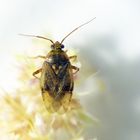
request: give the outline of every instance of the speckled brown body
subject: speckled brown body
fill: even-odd
[[[62,50],[52,50],[47,56],[45,61],[44,62],[42,67],[42,71],[41,75],[40,84],[42,92],[44,99],[45,101],[45,94],[49,94],[46,96],[49,96],[51,98],[52,102],[50,106],[51,108],[52,106],[54,110],[56,110],[62,105],[64,101],[62,100],[66,97],[64,96],[68,96],[69,98],[67,102],[69,102],[70,101],[73,89],[73,84],[74,86],[72,71],[71,64],[68,57],[64,51]],[[48,103],[47,107],[49,105]]]
[[[72,68],[73,69],[75,69],[75,67],[71,65],[70,60],[70,59],[66,53],[66,52],[61,49],[62,45],[56,43],[53,48],[47,55],[44,62],[41,70],[40,85],[42,93],[42,96],[46,106],[47,110],[48,110],[51,112],[55,112],[59,110],[62,106],[64,109],[65,110],[67,110],[70,102],[74,85]]]
[[[46,55],[48,56],[37,56],[37,57],[45,59],[42,68],[39,69],[34,72],[33,75],[34,76],[37,78],[35,75],[41,72],[40,83],[41,90],[42,92],[42,96],[46,107],[49,112],[55,112],[60,110],[61,107],[64,111],[68,110],[70,101],[71,101],[72,93],[74,85],[73,76],[73,70],[76,70],[75,73],[80,69],[76,67],[72,65],[71,66],[70,59],[75,58],[77,57],[75,56],[70,56],[69,58],[65,51],[62,50],[64,47],[65,46],[57,41],[51,45],[52,50]]]

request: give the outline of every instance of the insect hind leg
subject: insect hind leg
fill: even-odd
[[[41,72],[42,70],[42,68],[39,69],[32,73],[34,74],[32,74],[35,78],[40,79],[35,75]]]
[[[75,66],[71,65],[71,68],[75,70],[76,71],[72,74],[76,74],[79,70],[79,68]]]

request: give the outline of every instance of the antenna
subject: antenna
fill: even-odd
[[[62,39],[61,44],[62,44],[65,39],[74,32],[83,26],[89,23],[95,19],[97,17],[95,17],[90,20],[77,27],[68,34]]]
[[[23,34],[18,34],[22,36],[34,37],[43,39],[48,40],[52,43],[54,44],[54,42],[52,40],[42,36],[29,35]]]

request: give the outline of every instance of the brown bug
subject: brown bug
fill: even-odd
[[[61,42],[56,41],[55,44],[52,40],[45,37],[40,36],[28,35],[20,34],[26,36],[35,37],[43,39],[48,40],[52,43],[51,48],[52,50],[46,55],[48,56],[38,56],[35,58],[42,58],[45,60],[42,67],[33,73],[33,76],[37,78],[36,75],[36,74],[41,73],[40,81],[40,85],[42,93],[42,96],[46,107],[49,112],[57,112],[62,107],[65,111],[68,110],[70,101],[71,101],[72,93],[74,86],[74,84],[73,75],[79,71],[79,68],[75,66],[74,66],[70,63],[70,59],[73,59],[77,57],[78,56],[68,56],[64,50],[63,52],[64,45],[62,44],[67,37],[75,31],[81,27],[87,24],[93,20],[96,18],[94,18],[89,21],[79,26],[73,30],[67,35],[63,38]]]

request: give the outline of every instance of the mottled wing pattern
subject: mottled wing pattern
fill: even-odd
[[[46,109],[50,112],[54,112],[58,111],[61,106],[61,102],[57,101],[56,101],[50,96],[48,91],[44,91],[46,92],[42,92],[42,95],[43,99]]]
[[[70,63],[67,63],[60,71],[58,74],[59,79],[61,79],[60,82],[60,95],[58,94],[57,96],[61,96],[59,97],[63,96],[63,98],[61,100],[61,105],[63,106],[64,110],[68,110],[69,104],[71,100],[73,88],[74,85],[73,80],[72,69],[71,71]]]
[[[59,71],[57,75],[51,65],[47,62],[44,62],[42,72],[40,84],[41,84],[42,94],[43,99],[46,107],[49,112],[55,112],[59,110],[62,105],[65,111],[66,110],[67,110],[71,99],[73,87],[73,80],[72,71],[70,67],[70,63],[65,64],[64,67],[62,67]]]
[[[48,111],[51,112],[55,112],[60,109],[61,104],[60,102],[56,102],[51,94],[55,94],[53,92],[55,87],[54,86],[56,83],[56,76],[54,72],[49,63],[45,61],[42,68],[42,72],[41,76],[40,85],[41,87],[43,100]]]

